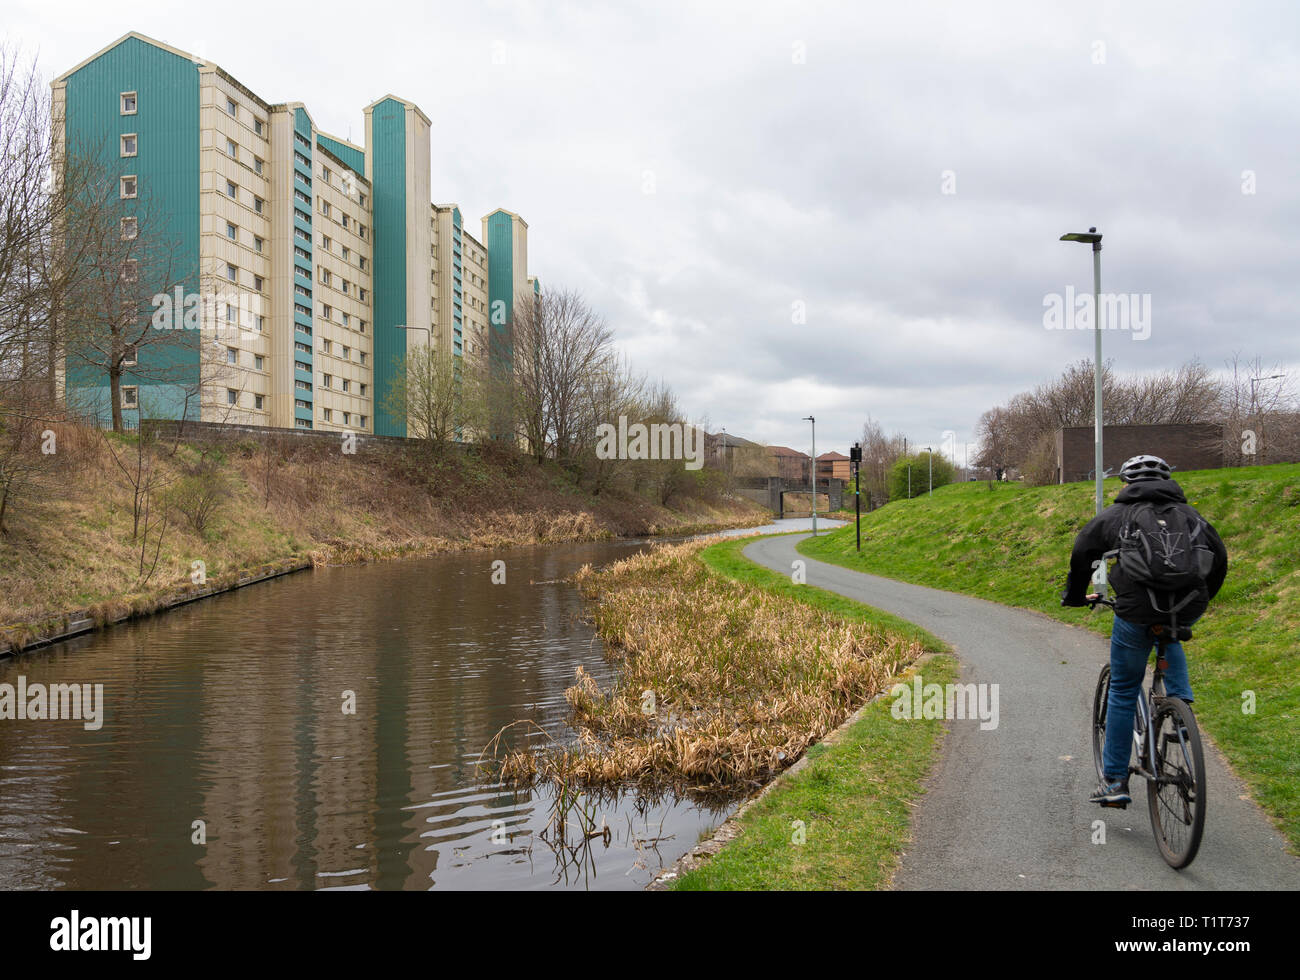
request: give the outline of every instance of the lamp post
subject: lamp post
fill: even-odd
[[[817,533],[816,490],[816,463],[815,440],[815,419],[812,415],[803,419],[811,422],[812,442],[811,477],[812,483],[812,493],[811,497],[812,505],[812,533],[815,537]]]
[[[1099,515],[1103,509],[1103,447],[1102,360],[1102,346],[1100,292],[1100,256],[1102,235],[1097,232],[1095,227],[1091,227],[1087,233],[1066,233],[1059,240],[1091,244],[1093,254],[1094,294],[1094,309],[1093,313],[1095,338],[1094,391],[1095,457],[1095,497],[1096,511]]]
[[[928,446],[926,448],[929,467],[929,482],[928,495],[932,496],[933,484],[933,470],[932,466],[933,460],[933,452],[932,447]]]
[[[1258,418],[1258,411],[1256,397],[1256,383],[1260,381],[1279,379],[1285,377],[1282,373],[1269,376],[1250,377],[1251,389],[1251,415],[1256,416],[1262,436],[1262,418]],[[1255,461],[1255,465],[1259,465],[1259,446],[1256,446]],[[1262,442],[1262,439],[1258,439],[1257,442]]]

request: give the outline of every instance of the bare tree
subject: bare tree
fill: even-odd
[[[433,450],[439,451],[459,436],[463,438],[484,427],[483,382],[476,365],[464,363],[463,359],[431,345],[412,348],[405,356],[405,370],[396,370],[384,397],[384,411],[407,420],[409,437],[421,440]]]
[[[103,145],[95,145],[82,152],[69,152],[59,172],[70,197],[60,224],[59,238],[78,243],[75,249],[57,258],[64,275],[55,304],[71,372],[78,368],[107,380],[112,430],[123,432],[124,416],[123,379],[128,375],[138,382],[179,384],[193,379],[192,359],[181,355],[182,350],[199,344],[198,296],[188,300],[194,322],[170,303],[178,287],[196,279],[197,266],[168,234],[166,208],[153,199],[148,189],[116,174],[104,163],[108,156]],[[77,402],[69,386],[69,405]],[[154,302],[164,297],[166,307]]]

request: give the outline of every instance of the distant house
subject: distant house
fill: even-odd
[[[819,481],[827,479],[840,479],[846,481],[851,480],[851,470],[849,457],[833,451],[822,454],[817,457],[817,475]]]
[[[802,483],[810,482],[811,457],[807,454],[784,446],[768,446],[767,451],[773,463],[774,475],[786,480]]]

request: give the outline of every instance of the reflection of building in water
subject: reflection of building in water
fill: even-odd
[[[206,783],[200,816],[207,821],[208,844],[200,865],[206,878],[218,888],[260,888],[284,878],[284,887],[309,888],[373,882],[376,870],[374,813],[379,784],[375,751],[378,725],[375,714],[377,659],[374,648],[339,622],[338,598],[323,591],[296,605],[292,622],[267,629],[250,624],[247,634],[230,637],[233,649],[268,650],[268,655],[211,660],[205,679],[201,721],[203,735],[197,761],[204,771],[219,774]],[[348,689],[356,693],[356,714],[343,714],[342,693]],[[332,877],[337,872],[360,870],[362,874]]]

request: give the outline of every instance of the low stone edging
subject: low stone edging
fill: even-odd
[[[179,590],[154,599],[140,598],[130,604],[125,612],[99,617],[92,610],[76,610],[53,618],[54,627],[34,630],[30,624],[18,624],[0,628],[0,657],[11,656],[68,639],[127,621],[146,617],[206,598],[312,567],[314,563],[310,558],[295,558],[260,565],[214,578],[211,583],[203,586],[181,586]]]

